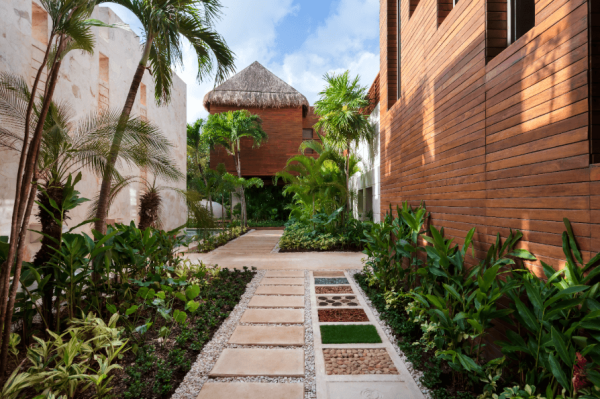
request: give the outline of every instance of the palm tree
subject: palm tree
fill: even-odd
[[[210,115],[204,127],[204,134],[207,135],[207,141],[211,147],[218,145],[224,147],[228,154],[232,156],[237,172],[238,178],[242,178],[240,154],[241,150],[241,142],[243,138],[252,139],[254,148],[258,147],[264,142],[268,140],[268,135],[262,128],[262,121],[258,115],[255,115],[246,110],[239,110],[237,111],[228,111],[223,113]],[[244,187],[242,184],[239,188],[242,205],[242,226],[245,227],[247,221],[245,193]]]
[[[198,119],[193,125],[187,124],[187,149],[188,171],[188,188],[193,181],[199,176],[203,181],[203,187],[208,198],[210,213],[214,216],[212,201],[212,184],[209,184],[209,173],[208,167],[210,159],[209,158],[210,147],[206,140],[206,136],[203,136],[201,131],[205,122],[204,119]]]
[[[213,70],[213,56],[216,61],[216,82],[220,84],[234,68],[234,55],[219,34],[212,30],[214,19],[218,17],[221,5],[219,0],[100,0],[101,3],[116,3],[130,10],[140,21],[144,30],[144,41],[142,55],[132,81],[121,115],[121,126],[125,125],[130,116],[141,81],[149,63],[155,86],[155,99],[158,104],[168,103],[170,99],[173,73],[172,66],[182,65],[183,61],[182,55],[183,37],[189,41],[197,55],[198,69],[197,78],[199,82]],[[106,233],[106,217],[110,197],[111,177],[121,147],[122,129],[119,129],[112,142],[109,157],[104,171],[99,198],[95,228],[102,233]]]
[[[345,152],[346,162],[345,168],[346,174],[346,188],[349,193],[350,175],[350,157],[353,143],[357,146],[361,141],[371,142],[374,138],[375,131],[368,119],[368,115],[363,115],[362,110],[369,106],[368,89],[360,85],[358,75],[351,80],[348,70],[341,75],[327,74],[323,77],[327,84],[326,88],[319,93],[320,98],[315,104],[315,113],[321,118],[314,126],[316,130],[324,133],[324,141],[336,148],[341,152]],[[346,210],[350,210],[350,196],[347,196]]]
[[[64,185],[69,174],[73,174],[84,168],[100,177],[108,155],[108,150],[120,118],[119,113],[107,111],[99,114],[92,113],[76,122],[73,117],[75,113],[68,103],[51,103],[44,124],[44,129],[38,156],[38,182],[43,185],[43,189],[37,196],[38,202],[47,210],[41,208],[37,216],[42,226],[42,232],[46,234],[42,239],[42,246],[34,258],[33,264],[44,279],[47,275],[51,279],[45,284],[42,309],[48,328],[52,329],[52,312],[53,283],[52,268],[47,266],[55,251],[56,243],[60,241],[62,226],[55,221],[68,219],[66,211],[62,216],[51,205],[51,200],[58,204],[62,203]],[[131,119],[125,130],[124,147],[119,161],[151,170],[155,175],[168,178],[182,176],[169,156],[171,144],[155,125],[137,119]],[[27,119],[25,114],[30,95],[25,78],[5,73],[0,75],[0,109],[10,112],[10,118],[5,111],[3,121],[7,122],[0,133],[0,148],[18,151],[22,149],[24,141],[23,134]],[[39,117],[39,104],[34,104],[32,117],[29,123],[36,124]],[[122,177],[115,171],[114,180],[128,182],[132,179]],[[53,215],[45,211],[53,209]]]
[[[70,51],[78,49],[92,54],[94,45],[94,37],[91,31],[91,26],[110,26],[89,18],[96,4],[94,0],[40,0],[41,4],[47,13],[51,22],[50,34],[43,61],[36,74],[31,93],[37,93],[43,69],[47,67],[48,77],[42,96],[38,119],[35,125],[31,123],[32,110],[37,98],[33,94],[25,108],[26,120],[25,124],[23,145],[17,171],[15,197],[11,225],[9,252],[3,265],[0,280],[0,325],[3,329],[3,336],[0,354],[0,372],[4,372],[7,361],[10,330],[25,248],[25,236],[37,191],[37,161],[44,128],[44,124],[54,93],[63,59]],[[10,283],[12,266],[15,266],[12,286]],[[33,128],[33,135],[29,134]]]

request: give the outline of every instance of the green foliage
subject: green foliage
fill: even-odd
[[[381,339],[374,325],[321,325],[320,327],[323,344],[343,344],[366,343],[382,343]]]
[[[557,398],[597,397],[599,393],[590,391],[590,386],[600,383],[599,329],[595,321],[600,314],[600,268],[594,267],[600,258],[600,253],[585,264],[577,247],[570,223],[564,219],[566,230],[563,234],[563,248],[567,261],[564,269],[557,271],[543,262],[544,279],[521,266],[521,261],[535,261],[535,257],[526,250],[515,247],[523,234],[514,231],[504,240],[498,235],[484,258],[476,266],[466,267],[465,261],[476,230],[469,231],[461,247],[445,238],[443,229],[423,229],[426,212],[422,207],[412,212],[405,203],[401,209],[397,208],[398,219],[388,214],[385,221],[367,233],[365,253],[369,256],[364,273],[358,280],[379,309],[384,307],[383,318],[404,318],[408,320],[395,322],[399,327],[408,322],[420,327],[420,334],[399,328],[395,332],[403,338],[400,346],[414,364],[427,370],[422,380],[436,398],[457,397],[459,391],[481,394],[483,398],[534,398],[538,397]],[[506,356],[484,362],[483,352],[488,334],[498,320],[515,326],[506,331],[508,342],[497,342]],[[442,361],[451,371],[454,395],[448,397],[441,385],[444,377],[436,363]],[[433,354],[437,360],[423,363],[423,353]],[[417,258],[416,252],[424,252],[426,257]],[[428,244],[424,248],[419,245],[424,241]]]
[[[205,253],[209,252],[246,233],[248,230],[247,228],[237,227],[232,227],[226,229],[222,231],[217,235],[213,235],[211,231],[201,233],[194,237],[194,241],[198,242],[197,252],[201,253]]]

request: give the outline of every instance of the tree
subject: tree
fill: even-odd
[[[214,64],[213,57],[216,62],[216,82],[220,83],[234,68],[234,55],[220,35],[213,30],[213,22],[219,15],[221,5],[219,0],[101,0],[102,3],[112,2],[123,6],[132,12],[140,21],[144,30],[143,52],[131,84],[121,115],[121,126],[125,125],[130,116],[141,81],[149,63],[155,86],[155,99],[158,105],[170,102],[173,70],[172,66],[182,65],[183,61],[182,55],[183,37],[192,45],[197,57],[198,67],[197,78],[199,82],[211,72]],[[121,146],[123,128],[119,129],[111,145],[109,158],[103,174],[95,225],[95,229],[105,234],[107,213],[110,198],[111,178]]]
[[[242,178],[240,156],[242,139],[248,139],[253,141],[253,148],[259,147],[264,142],[268,140],[268,135],[262,128],[262,121],[258,115],[255,115],[246,110],[239,110],[235,111],[229,111],[222,113],[210,115],[204,127],[204,132],[207,136],[207,140],[211,147],[218,145],[222,146],[233,158],[238,177]],[[242,205],[242,226],[246,226],[247,216],[245,193],[244,186],[242,184],[239,188]]]
[[[52,200],[56,204],[62,204],[67,176],[85,168],[100,177],[108,155],[108,150],[120,118],[120,113],[108,111],[100,113],[93,112],[77,121],[73,119],[74,111],[67,103],[51,102],[45,119],[42,139],[40,144],[37,168],[38,182],[41,189],[37,196],[38,202],[42,205],[37,216],[42,226],[42,246],[34,258],[33,263],[41,276],[48,279],[44,286],[42,297],[43,318],[47,321],[47,327],[53,330],[52,315],[52,297],[55,296],[53,269],[49,264],[61,235],[63,226],[57,220],[68,220],[68,210],[59,215],[59,210],[52,206]],[[124,145],[120,155],[120,161],[142,167],[146,167],[158,176],[181,175],[169,157],[170,143],[156,126],[138,119],[131,119],[125,131]],[[12,111],[8,114],[4,112],[2,120],[6,123],[0,136],[0,147],[19,152],[24,146],[24,128],[26,121],[26,109],[31,96],[25,78],[8,73],[0,74],[0,109]],[[36,124],[39,118],[39,104],[34,104],[32,116],[30,122]],[[115,170],[115,180],[128,182],[132,179],[122,178]]]
[[[12,319],[24,254],[26,231],[37,192],[37,163],[45,122],[59,77],[59,72],[64,58],[70,51],[78,49],[89,53],[93,53],[94,37],[90,26],[112,27],[90,17],[97,2],[86,0],[42,0],[41,5],[48,14],[51,24],[48,43],[43,60],[38,70],[31,91],[31,96],[25,111],[26,117],[23,145],[17,171],[15,197],[12,216],[9,249],[7,257],[3,265],[0,280],[0,325],[3,329],[3,335],[0,356],[0,372],[4,372],[6,367]],[[32,114],[37,97],[38,88],[43,69],[47,67],[47,79],[40,102],[37,123],[32,124]],[[10,285],[12,267],[14,266],[14,276]]]
[[[341,152],[345,152],[346,161],[345,166],[346,188],[349,193],[350,175],[350,157],[353,143],[357,146],[362,141],[370,142],[374,139],[375,131],[367,116],[360,111],[369,106],[368,89],[360,85],[358,75],[351,80],[348,70],[341,75],[327,74],[323,77],[327,84],[326,88],[319,93],[320,98],[315,104],[315,113],[321,118],[314,126],[316,130],[324,133],[324,141],[336,148]],[[347,196],[346,211],[350,211],[350,196]]]
[[[202,136],[202,128],[205,122],[204,119],[199,118],[194,124],[187,124],[187,149],[188,171],[188,188],[195,178],[199,177],[203,180],[204,186],[208,200],[210,213],[214,216],[212,201],[212,186],[209,181],[210,146],[206,140],[206,136]]]

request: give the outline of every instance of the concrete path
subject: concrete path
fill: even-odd
[[[305,352],[301,347],[305,344],[304,313],[305,303],[304,289],[305,271],[268,271],[261,281],[262,294],[269,294],[263,290],[278,287],[294,291],[283,294],[259,295],[258,290],[250,300],[248,306],[228,342],[229,346],[221,353],[209,374],[213,381],[204,384],[197,399],[303,399],[305,395],[303,383],[267,383],[218,381],[218,379],[261,377],[279,378],[283,377],[300,378],[305,377]],[[290,285],[273,285],[273,282],[280,284]]]
[[[246,234],[233,241],[206,254],[192,253],[185,254],[185,258],[195,262],[201,261],[208,265],[218,265],[222,267],[240,269],[244,266],[253,266],[258,269],[279,270],[289,269],[302,270],[337,269],[359,269],[363,267],[361,260],[365,255],[361,253],[351,252],[319,252],[285,253],[273,252],[283,233],[283,230],[256,230]]]

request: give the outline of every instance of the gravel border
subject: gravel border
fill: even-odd
[[[402,351],[398,345],[398,342],[389,325],[383,320],[381,318],[379,313],[370,300],[354,276],[356,274],[362,272],[362,270],[354,269],[352,270],[346,270],[356,284],[357,289],[376,318],[397,353],[406,366],[407,369],[426,399],[431,399],[430,390],[421,383],[420,379],[423,375],[423,372],[415,369],[412,363],[407,360],[406,356]]]
[[[256,346],[228,344],[228,340],[238,325],[258,325],[239,322],[250,301],[259,285],[268,270],[259,270],[257,274],[249,284],[245,293],[228,318],[214,335],[212,340],[206,344],[196,361],[171,399],[196,399],[204,383],[209,380],[208,375],[222,352],[226,348],[286,349],[292,350],[302,348],[305,356],[305,378],[279,377],[246,377],[210,378],[210,382],[249,382],[272,383],[304,383],[305,399],[316,399],[316,387],[314,345],[310,298],[310,287],[309,272],[304,270],[305,306],[305,317],[304,321],[305,333],[305,346]],[[279,324],[268,324],[268,326],[274,326]],[[286,326],[291,324],[280,324]]]

